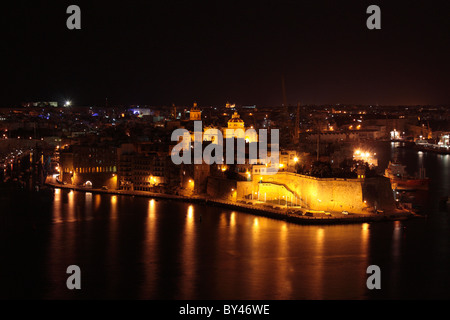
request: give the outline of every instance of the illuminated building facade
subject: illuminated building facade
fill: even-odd
[[[165,166],[166,160],[164,156],[156,152],[145,154],[138,154],[133,158],[132,167],[132,184],[133,190],[140,191],[153,191],[153,187],[159,186],[165,182]]]
[[[171,163],[167,152],[163,151],[158,151],[153,144],[145,143],[140,143],[138,144],[124,144],[119,148],[118,155],[118,162],[119,166],[118,175],[118,179],[119,183],[118,188],[122,190],[149,191],[156,191],[154,187],[160,187],[166,184],[169,172],[167,166]]]
[[[246,143],[257,142],[258,138],[256,131],[252,128],[245,128],[245,122],[240,117],[240,116],[236,110],[228,122],[228,130],[224,130],[224,138],[226,139],[235,137],[236,138],[245,139]]]
[[[449,148],[450,146],[450,133],[446,133],[441,135],[440,140],[438,143],[439,146],[442,147]]]
[[[202,141],[211,141],[216,144],[220,144],[219,140],[216,139],[216,135],[217,137],[219,129],[221,133],[224,139],[232,138],[245,139],[245,143],[258,142],[258,135],[256,131],[253,127],[246,128],[243,120],[242,120],[237,112],[234,112],[231,119],[228,122],[227,128],[222,128],[218,129],[212,126],[204,127],[202,129]],[[184,134],[185,136],[183,140],[186,143],[183,148],[188,148],[189,141],[192,143],[195,139],[195,131],[189,131]],[[196,108],[196,104],[194,102],[194,107],[195,108],[191,109],[190,120],[201,121],[201,111],[196,112],[194,109]],[[190,141],[188,136],[190,135]],[[194,110],[194,113],[191,111]]]
[[[244,121],[240,118],[240,115],[235,111],[231,118],[228,122],[228,129],[245,129],[245,125]]]
[[[190,115],[189,116],[191,121],[200,121],[201,119],[201,110],[198,108],[197,103],[194,103],[193,106],[190,111]]]
[[[60,178],[63,182],[77,186],[82,186],[96,188],[106,187],[109,189],[117,189],[117,151],[116,147],[107,145],[74,145],[60,152]]]

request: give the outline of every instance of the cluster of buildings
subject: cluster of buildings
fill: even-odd
[[[54,149],[49,170],[60,183],[86,188],[192,195],[204,195],[236,201],[259,201],[278,205],[311,207],[315,209],[364,213],[385,206],[394,205],[388,183],[381,177],[369,176],[366,170],[378,167],[376,158],[364,151],[356,152],[358,146],[370,141],[431,139],[440,137],[439,132],[445,132],[450,115],[439,108],[434,109],[421,107],[388,108],[368,106],[296,106],[272,108],[258,108],[254,106],[237,106],[229,103],[222,107],[199,107],[195,102],[191,108],[178,106],[164,107],[134,106],[106,108],[44,105],[5,109],[1,113],[0,128],[1,140],[14,144],[24,140],[43,143]],[[189,148],[196,139],[195,125],[198,120],[202,122],[201,135],[203,149],[220,142],[212,132],[219,131],[224,139],[245,143],[246,156],[250,145],[259,142],[259,129],[279,130],[280,136],[276,146],[280,150],[276,174],[267,175],[270,165],[265,161],[250,162],[247,155],[243,163],[190,163],[174,164],[171,157],[172,150],[179,141],[173,141],[171,137],[175,129],[184,129]],[[350,160],[350,167],[344,170],[342,164]]]
[[[151,141],[126,141],[119,143],[106,137],[101,138],[94,142],[84,143],[85,139],[79,137],[70,143],[59,148],[59,159],[58,170],[60,174],[58,180],[62,183],[91,188],[100,188],[118,190],[160,192],[166,192],[180,194],[199,194],[207,192],[207,177],[216,177],[235,176],[231,179],[248,181],[252,167],[247,158],[245,163],[229,165],[225,164],[208,165],[204,163],[200,164],[174,164],[171,157],[171,151],[178,141],[167,140],[173,130],[181,128],[188,128],[187,133],[188,148],[193,146],[195,135],[193,128],[194,121],[202,121],[201,112],[195,102],[189,113],[189,119],[182,121],[169,121],[164,130],[165,136]],[[203,148],[210,143],[220,143],[214,140],[215,135],[210,134],[211,130],[219,130],[224,139],[235,139],[244,141],[246,145],[259,141],[256,131],[252,131],[248,136],[248,129],[253,129],[253,125],[247,128],[244,121],[236,110],[232,110],[231,116],[224,127],[209,125],[202,128],[202,139],[205,143]],[[295,150],[283,150],[280,155],[280,168],[294,171],[297,157]],[[233,136],[228,129],[238,133]]]

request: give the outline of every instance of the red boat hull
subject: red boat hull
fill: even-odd
[[[391,179],[391,183],[393,187],[393,188],[398,189],[410,190],[419,189],[419,190],[428,189],[429,185],[429,179]]]

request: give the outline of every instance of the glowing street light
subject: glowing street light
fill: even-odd
[[[67,102],[66,100],[64,106],[67,107],[71,105],[71,101],[67,100]]]

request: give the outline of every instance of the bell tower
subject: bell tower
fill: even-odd
[[[190,111],[190,120],[193,121],[200,121],[201,119],[201,110],[197,107],[197,103],[195,101],[193,105],[193,106]]]

